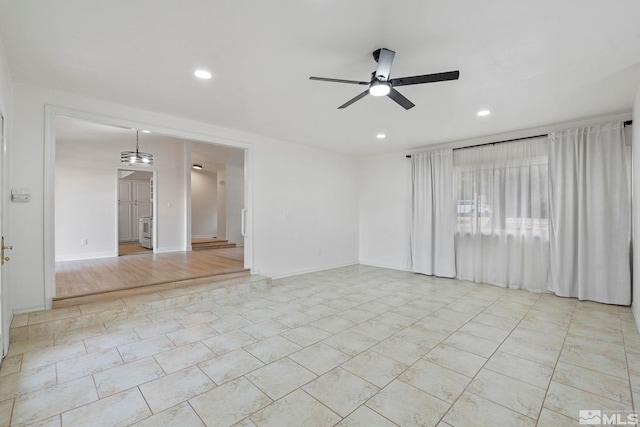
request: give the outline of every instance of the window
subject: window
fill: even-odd
[[[548,163],[546,138],[457,150],[454,154],[454,183],[457,201],[457,229],[460,234],[506,235],[516,235],[535,234],[541,236],[548,236]]]

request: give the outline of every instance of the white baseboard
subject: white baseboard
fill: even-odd
[[[288,273],[281,275],[271,276],[272,279],[278,279],[296,276],[311,273],[327,270],[344,267],[360,264],[356,261],[330,266],[319,267],[319,268],[303,270],[295,272]],[[258,271],[253,271],[252,269],[252,274],[260,274],[265,275]]]
[[[187,248],[183,246],[179,247],[168,247],[158,248],[154,249],[154,253],[162,253],[179,252],[183,252],[187,251]]]
[[[209,233],[211,234],[194,235],[191,236],[193,240],[193,238],[215,238],[213,237],[215,236],[211,235],[216,233]]]
[[[13,311],[13,315],[32,312],[45,310],[45,306],[43,305],[38,305],[36,306],[30,306],[14,308]]]
[[[55,262],[64,261],[85,260],[102,258],[115,257],[119,256],[117,251],[107,251],[103,252],[85,253],[77,254],[73,254],[55,255]]]
[[[375,263],[360,260],[359,264],[363,265],[368,266],[383,268],[401,271],[412,272],[412,270],[406,267],[399,267],[394,265],[390,265]]]

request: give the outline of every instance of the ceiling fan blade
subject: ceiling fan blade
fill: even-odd
[[[387,96],[394,100],[397,103],[407,110],[412,108],[416,105],[409,100],[392,87],[390,91]]]
[[[444,81],[455,80],[459,79],[459,71],[451,71],[449,72],[438,73],[416,76],[406,77],[400,78],[396,78],[391,80],[391,84],[394,86],[399,86],[438,82]]]
[[[369,93],[368,88],[367,90],[358,95],[339,107],[337,108],[339,109],[343,109],[347,107],[366,96]]]
[[[395,56],[395,52],[381,47],[378,58],[378,63],[375,75],[377,79],[381,78],[385,81],[389,81],[391,67]]]
[[[329,78],[317,77],[312,76],[308,78],[311,80],[314,80],[331,82],[344,83],[353,84],[364,85],[368,85],[371,83],[369,82],[362,82],[360,81],[346,80]]]

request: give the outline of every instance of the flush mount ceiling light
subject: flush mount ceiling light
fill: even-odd
[[[121,164],[129,166],[153,166],[153,155],[148,153],[140,152],[139,149],[139,131],[136,130],[136,151],[125,151],[121,152]]]
[[[201,79],[210,79],[212,76],[210,72],[206,70],[202,69],[199,69],[194,72],[194,74],[195,76]]]
[[[482,110],[477,112],[477,116],[484,117],[482,116],[487,116],[491,114],[491,111],[489,110]]]
[[[203,169],[202,165],[197,164],[193,164],[192,167],[194,169],[200,170]]]
[[[377,139],[384,139],[386,138],[386,134],[382,133],[378,133],[376,136]]]

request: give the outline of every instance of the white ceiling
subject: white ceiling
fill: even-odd
[[[165,141],[179,143],[190,142],[191,154],[191,163],[201,165],[204,172],[216,172],[220,170],[224,170],[226,166],[230,165],[240,168],[244,168],[244,150],[221,145],[181,139],[156,133],[149,133],[139,132],[138,139],[140,151],[154,153],[154,144]],[[120,143],[131,144],[131,150],[135,150],[136,136],[136,130],[101,124],[74,118],[62,117],[57,117],[55,123],[56,141],[90,143],[119,143],[115,146],[121,146]],[[114,152],[114,159],[119,158],[119,153]]]
[[[640,0],[548,0],[528,1],[500,0],[406,0],[398,3],[378,0],[254,0],[232,1],[208,0],[163,1],[151,0],[0,0],[0,31],[14,81],[33,84],[341,152],[360,155],[411,148],[529,128],[581,118],[630,110],[640,82]],[[360,86],[309,81],[309,75],[366,81],[376,66],[370,52],[382,46],[396,51],[392,78],[460,69],[460,80],[398,88],[417,107],[406,111],[389,99],[368,96],[343,111],[336,108],[363,90]],[[200,66],[214,73],[210,81],[196,80],[191,73]],[[476,117],[476,111],[487,108],[494,113],[487,118]],[[375,139],[379,131],[389,135],[383,142]]]

